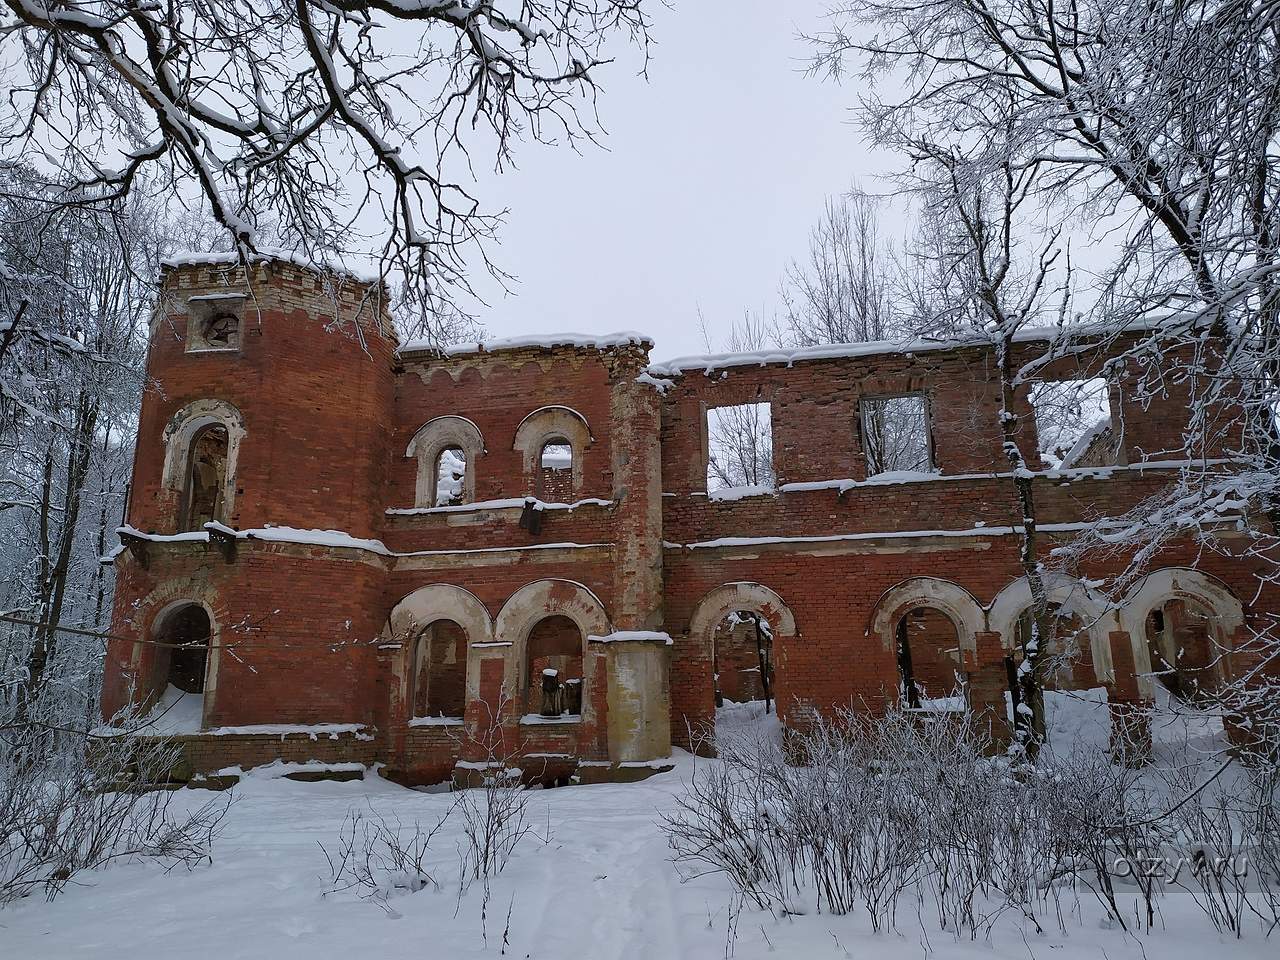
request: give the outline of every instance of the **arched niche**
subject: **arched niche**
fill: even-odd
[[[419,507],[435,507],[439,458],[445,450],[457,448],[462,451],[466,465],[461,494],[462,502],[474,502],[478,461],[484,452],[483,437],[478,427],[473,421],[461,416],[448,415],[431,419],[419,429],[406,448],[405,457],[417,459],[414,506]]]
[[[572,490],[575,495],[581,494],[584,476],[584,453],[593,439],[587,421],[581,414],[569,407],[560,405],[550,405],[536,409],[526,416],[516,429],[513,448],[521,453],[523,470],[531,492],[537,491],[542,465],[543,449],[549,444],[567,444],[571,450]]]
[[[229,523],[234,511],[238,457],[246,432],[240,411],[226,400],[202,399],[189,403],[172,416],[162,435],[165,453],[162,471],[162,487],[176,495],[179,501],[179,526],[188,513],[192,477],[194,448],[201,438],[218,434],[220,444],[225,443],[225,455],[217,481],[222,490],[216,498],[217,508],[212,518],[218,522]]]

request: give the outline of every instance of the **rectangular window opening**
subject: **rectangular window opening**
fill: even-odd
[[[771,403],[761,402],[710,408],[707,412],[707,492],[753,487],[773,489],[776,481],[772,455]]]
[[[933,459],[928,403],[924,394],[909,394],[901,396],[863,399],[861,405],[862,431],[868,478],[900,474],[937,473]]]
[[[1036,383],[1032,388],[1030,395],[1038,434],[1041,457],[1050,468],[1061,469],[1076,467],[1116,465],[1119,445],[1119,434],[1111,411],[1109,382],[1102,378],[1090,378]]]

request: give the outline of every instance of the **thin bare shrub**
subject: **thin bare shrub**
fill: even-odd
[[[218,796],[190,811],[171,791],[152,789],[164,781],[176,758],[176,750],[166,742],[125,737],[62,737],[56,750],[47,748],[49,741],[42,730],[38,738],[45,747],[15,750],[11,739],[0,757],[0,905],[40,893],[50,900],[87,873],[121,860],[152,859],[171,869],[179,865],[191,869],[207,859],[232,798]]]
[[[373,900],[388,910],[387,901],[393,896],[439,886],[428,862],[432,842],[446,822],[453,808],[448,809],[434,825],[425,829],[417,819],[409,828],[398,820],[389,820],[371,807],[368,811],[353,810],[348,812],[332,853],[324,844],[319,844],[330,867],[329,893],[355,892],[364,899]]]

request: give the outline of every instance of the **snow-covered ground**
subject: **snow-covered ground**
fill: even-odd
[[[35,897],[0,911],[0,957],[112,960],[377,958],[381,960],[505,956],[554,960],[709,960],[726,957],[755,958],[918,960],[932,953],[949,959],[1000,957],[1022,960],[1198,960],[1203,957],[1274,958],[1278,945],[1252,929],[1241,942],[1217,935],[1196,908],[1171,892],[1163,902],[1162,930],[1139,939],[1099,925],[1100,910],[1084,893],[1065,933],[1037,934],[1007,915],[989,941],[957,941],[904,910],[897,933],[873,935],[865,917],[818,915],[782,918],[734,906],[730,884],[718,875],[681,881],[658,823],[698,764],[710,762],[680,753],[675,771],[635,784],[581,786],[529,792],[529,817],[539,836],[528,836],[494,884],[484,919],[479,883],[459,900],[456,882],[461,820],[451,820],[432,845],[431,863],[441,887],[396,896],[384,907],[349,894],[325,897],[329,871],[320,843],[333,850],[348,810],[374,810],[393,822],[432,824],[451,806],[451,795],[403,789],[371,775],[366,781],[299,783],[258,771],[241,782],[210,865],[167,873],[155,863],[128,863],[86,876],[51,904]],[[725,729],[776,724],[757,704],[731,704],[720,716]],[[1087,699],[1057,705],[1059,722],[1091,713]],[[177,803],[200,804],[215,795],[186,789],[175,796]],[[736,927],[736,944],[727,949],[729,927]]]

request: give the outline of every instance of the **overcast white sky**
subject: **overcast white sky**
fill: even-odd
[[[477,316],[492,337],[562,331],[602,332],[635,329],[655,337],[654,359],[704,351],[696,315],[700,306],[716,336],[747,308],[771,308],[785,263],[802,253],[826,195],[846,191],[856,177],[867,190],[883,188],[873,175],[888,169],[890,158],[870,154],[849,120],[858,90],[803,75],[807,50],[796,33],[817,28],[830,0],[675,0],[670,10],[655,5],[655,44],[647,82],[635,75],[636,61],[614,65],[602,76],[601,117],[608,131],[603,149],[585,149],[583,155],[524,143],[517,157],[520,168],[482,186],[489,207],[509,206],[510,214],[494,259],[519,278],[512,296],[494,295]]]

